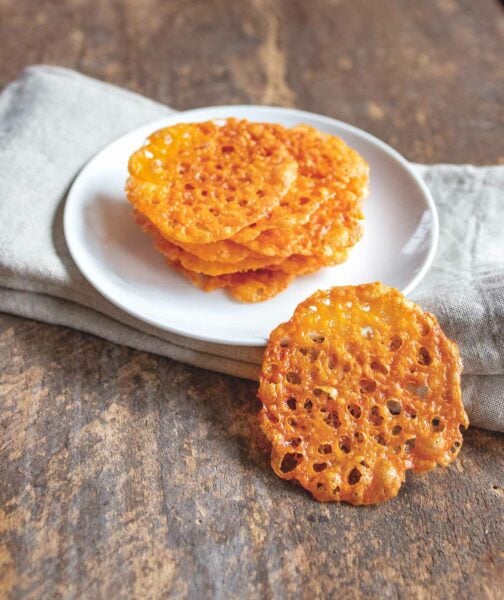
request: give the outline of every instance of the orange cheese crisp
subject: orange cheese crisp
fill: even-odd
[[[363,217],[360,207],[356,206],[347,211],[340,210],[334,202],[327,202],[318,209],[307,224],[289,229],[285,228],[277,228],[264,231],[256,238],[248,242],[244,242],[245,246],[254,252],[270,256],[287,256],[295,254],[324,257],[328,259],[342,249],[352,247],[360,238],[362,234],[361,222]],[[329,259],[326,264],[331,264]]]
[[[166,236],[187,243],[206,243],[228,238],[241,229],[259,219],[277,205],[289,189],[297,174],[297,164],[286,148],[265,125],[230,119],[222,125],[214,122],[179,124],[155,132],[144,146],[131,157],[129,163],[130,177],[127,184],[128,197],[137,210],[143,214]]]
[[[270,299],[285,289],[293,280],[296,276],[279,270],[275,271],[266,269],[215,276],[206,276],[184,268],[179,262],[167,259],[167,262],[188,279],[197,287],[207,292],[222,288],[227,289],[233,298],[246,303],[260,302]]]
[[[450,464],[456,457],[462,444],[462,430],[468,426],[468,419],[462,404],[460,386],[461,362],[457,346],[444,335],[435,317],[407,299],[398,291],[378,283],[357,286],[337,287],[327,291],[319,291],[298,306],[292,318],[272,331],[265,354],[260,379],[259,397],[264,405],[260,413],[261,427],[272,445],[271,463],[275,472],[280,478],[296,480],[320,501],[344,501],[355,505],[380,503],[397,495],[408,468],[419,473]]]
[[[247,258],[254,257],[258,258],[261,256],[248,248],[233,241],[229,240],[220,240],[215,242],[203,243],[185,243],[164,237],[146,217],[139,212],[135,210],[134,215],[136,222],[148,233],[152,235],[156,240],[156,235],[176,245],[190,253],[206,261],[229,262],[239,262]]]
[[[156,249],[171,261],[178,261],[184,268],[200,274],[213,276],[237,273],[253,270],[261,269],[283,261],[283,257],[273,257],[257,255],[246,257],[239,261],[234,262],[214,261],[205,260],[197,256],[170,242],[158,234],[156,230],[152,228]]]
[[[245,120],[228,119],[201,123],[179,124],[154,132],[143,146],[130,157],[126,193],[134,208],[135,220],[154,238],[156,247],[174,267],[198,287],[207,291],[224,286],[235,298],[248,302],[265,300],[282,291],[298,276],[341,263],[347,258],[349,250],[362,237],[362,203],[368,187],[368,167],[363,158],[340,139],[303,125],[288,129],[276,124],[252,123]]]
[[[289,151],[298,163],[298,174],[288,193],[271,213],[256,223],[244,229],[233,236],[234,241],[245,243],[256,239],[259,234],[266,230],[286,229],[288,235],[289,229],[309,222],[312,214],[317,211],[326,217],[326,222],[330,223],[327,213],[330,206],[342,211],[353,209],[360,203],[367,193],[368,179],[368,165],[359,154],[350,148],[339,138],[322,133],[314,128],[302,125],[289,129],[276,127],[275,132],[285,144]],[[319,211],[322,205],[326,206],[325,210]]]

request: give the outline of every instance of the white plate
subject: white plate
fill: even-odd
[[[289,318],[297,304],[318,289],[339,285],[381,281],[408,294],[419,283],[432,262],[438,238],[438,219],[434,203],[424,183],[398,153],[368,133],[333,119],[297,110],[256,106],[225,106],[199,109],[174,114],[140,128],[122,137],[97,154],[81,171],[68,194],[64,218],[65,235],[72,256],[82,273],[101,294],[126,312],[158,328],[200,340],[236,345],[264,345],[273,327]],[[132,221],[131,208],[124,195],[128,158],[154,130],[174,123],[202,121],[230,116],[291,126],[303,123],[341,137],[369,161],[371,177],[370,194],[365,204],[365,235],[353,250],[348,261],[342,265],[324,269],[314,274],[298,278],[287,290],[269,301],[255,304],[243,304],[233,300],[222,290],[206,293],[196,288],[167,266],[153,247],[151,239]]]

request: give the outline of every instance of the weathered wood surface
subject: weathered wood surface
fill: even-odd
[[[504,161],[503,134],[497,135],[497,118],[503,127],[502,97],[504,24],[499,0],[134,0],[115,1],[103,0],[0,0],[0,85],[15,77],[24,65],[39,62],[61,64],[146,94],[179,109],[222,103],[270,103],[312,110],[356,124],[395,146],[411,160],[422,162],[443,162],[492,164]]]
[[[398,499],[375,509],[316,504],[307,494],[276,478],[268,467],[266,447],[255,420],[255,385],[123,348],[80,333],[7,316],[0,317],[0,597],[23,598],[259,598],[370,597],[469,598],[501,597],[504,586],[504,451],[501,435],[470,429],[459,459],[451,468],[408,479]],[[290,105],[332,115],[367,129],[395,146],[412,160],[485,163],[504,162],[503,136],[498,127],[503,102],[501,52],[503,21],[498,1],[315,0],[183,1],[0,0],[0,83],[7,83],[25,63],[46,62],[69,66],[141,92],[179,108],[221,103],[254,102]]]

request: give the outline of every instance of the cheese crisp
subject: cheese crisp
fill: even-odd
[[[213,122],[174,125],[158,131],[149,137],[148,143],[131,157],[129,163],[130,178],[127,184],[128,197],[138,211],[145,215],[163,234],[173,239],[191,243],[206,243],[228,238],[244,227],[256,221],[278,205],[289,189],[297,174],[297,164],[286,148],[266,125],[229,119],[223,127]]]
[[[272,331],[265,354],[260,379],[259,397],[263,404],[260,414],[261,427],[272,445],[271,463],[275,472],[280,478],[296,480],[320,501],[343,501],[353,504],[375,504],[396,496],[408,469],[421,473],[449,464],[456,458],[462,443],[462,432],[469,424],[462,404],[460,385],[461,363],[457,346],[444,335],[435,317],[404,297],[400,292],[378,283],[358,286],[337,287],[327,291],[319,291],[298,306],[292,318]]]

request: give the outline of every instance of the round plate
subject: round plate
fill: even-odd
[[[426,186],[397,152],[368,133],[333,119],[302,111],[262,106],[226,106],[198,109],[174,114],[139,128],[115,141],[94,157],[84,168],[76,179],[68,195],[64,218],[65,235],[72,256],[82,273],[101,294],[126,312],[158,328],[200,340],[236,345],[264,345],[272,329],[290,317],[297,304],[318,289],[341,285],[380,281],[408,293],[419,283],[432,262],[438,238],[438,219],[434,203]],[[142,145],[148,135],[159,128],[181,122],[195,122],[227,117],[245,118],[251,121],[274,122],[289,127],[303,123],[341,137],[367,160],[370,166],[370,193],[365,203],[365,233],[344,264],[324,269],[312,275],[300,277],[282,293],[269,301],[253,304],[235,302],[223,289],[208,293],[199,290],[166,265],[161,255],[154,250],[152,240],[134,222],[124,192],[129,156]]]

